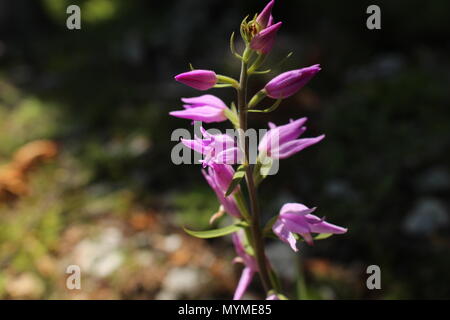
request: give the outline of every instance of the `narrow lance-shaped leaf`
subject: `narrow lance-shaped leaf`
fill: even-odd
[[[228,188],[225,194],[225,196],[229,196],[239,184],[241,181],[245,176],[245,172],[246,166],[244,165],[240,165],[242,166],[239,166],[234,175],[229,187]]]
[[[190,230],[184,227],[184,231],[190,235],[195,237],[204,239],[221,237],[235,232],[249,225],[245,222],[242,221],[235,224],[222,228],[203,231],[196,231]]]

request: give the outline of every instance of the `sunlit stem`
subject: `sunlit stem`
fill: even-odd
[[[257,192],[253,177],[253,166],[249,164],[249,149],[248,140],[245,139],[245,132],[247,129],[247,100],[248,62],[251,55],[251,51],[247,46],[244,52],[242,61],[239,88],[237,91],[238,99],[239,121],[240,126],[239,135],[240,135],[239,140],[241,149],[244,155],[244,165],[246,165],[245,177],[250,200],[250,234],[255,256],[258,266],[260,278],[266,293],[271,289],[275,287],[269,273],[268,262],[265,254],[263,237],[260,226],[260,217],[259,204],[257,198]]]

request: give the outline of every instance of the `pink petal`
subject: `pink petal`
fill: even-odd
[[[313,245],[313,239],[310,233],[300,233],[300,234],[308,245]]]
[[[199,107],[191,108],[179,111],[174,111],[169,113],[170,115],[181,118],[194,120],[195,121],[202,121],[206,123],[221,122],[227,120],[227,118],[224,113],[222,109],[217,108],[208,106]]]
[[[256,20],[259,25],[263,28],[265,28],[267,27],[271,17],[271,13],[275,2],[274,0],[271,0],[265,7],[258,16]]]
[[[311,208],[311,209],[302,204],[298,203],[287,203],[285,204],[284,204],[280,211],[280,215],[282,215],[288,213],[303,214],[307,214],[312,212],[316,210],[316,208]]]
[[[303,216],[294,214],[285,214],[281,220],[284,224],[284,227],[290,232],[301,234],[304,233],[309,233],[310,231],[309,225],[306,221]],[[290,216],[290,219],[284,218],[286,216]]]
[[[288,243],[295,252],[299,251],[298,250],[296,246],[296,240],[294,236],[285,226],[284,222],[280,219],[278,219],[275,223],[272,228],[273,232],[284,242]]]
[[[303,150],[304,149],[317,143],[324,139],[325,135],[323,135],[313,138],[309,138],[294,140],[280,145],[279,149],[271,150],[270,155],[271,157],[279,159],[284,159],[289,157]]]
[[[198,97],[186,98],[182,98],[181,100],[192,107],[203,106],[208,106],[220,109],[224,109],[227,108],[226,104],[220,99],[216,96],[207,94],[208,95],[203,95]]]
[[[327,233],[338,234],[342,234],[347,232],[347,229],[330,223],[323,221],[315,224],[311,224],[310,227],[311,232],[316,233]]]
[[[240,300],[251,282],[255,272],[251,269],[247,267],[243,269],[238,285],[234,294],[233,300]]]
[[[202,154],[206,154],[207,152],[207,150],[201,140],[195,140],[185,139],[181,139],[181,142],[186,146],[193,150]]]

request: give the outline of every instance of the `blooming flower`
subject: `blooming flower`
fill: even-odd
[[[182,101],[186,104],[183,106],[186,110],[176,111],[168,113],[173,116],[186,119],[190,119],[196,121],[201,121],[206,123],[217,122],[221,122],[227,120],[224,112],[227,107],[225,103],[220,99],[212,95],[204,95],[199,97],[187,98],[183,98]]]
[[[314,138],[310,138],[296,139],[306,131],[306,129],[303,125],[308,119],[305,117],[294,121],[293,120],[288,124],[282,126],[276,127],[273,123],[269,123],[270,129],[262,138],[258,146],[258,150],[269,157],[276,159],[282,159],[287,158],[304,149],[321,141],[326,136],[322,135]]]
[[[317,72],[318,73],[321,69],[319,64],[296,70],[289,71],[281,74],[273,79],[265,85],[265,90],[268,96],[274,99],[282,99],[290,97],[298,91],[310,81],[314,76]]]
[[[202,161],[203,167],[205,167],[212,163],[225,164],[235,164],[239,162],[241,155],[241,153],[236,145],[235,139],[229,135],[223,134],[211,135],[205,129],[201,127],[200,129],[204,137],[204,139],[197,137],[193,140],[189,139],[181,139],[182,143],[191,149],[206,156]]]
[[[232,194],[227,197],[226,198],[225,194],[232,180],[234,173],[234,169],[230,165],[222,164],[217,164],[213,163],[208,166],[208,171],[202,170],[204,176],[210,186],[214,191],[219,201],[223,207],[226,212],[236,218],[242,218],[237,204],[235,199]],[[233,192],[236,192],[236,188]]]
[[[276,294],[272,294],[270,295],[265,299],[268,300],[280,300],[278,296]]]
[[[210,89],[216,85],[217,81],[217,76],[214,71],[204,70],[195,70],[183,73],[175,76],[175,80],[189,86],[202,91]]]
[[[287,203],[282,207],[278,218],[272,228],[273,232],[284,242],[288,243],[294,251],[298,251],[296,244],[296,240],[294,233],[301,235],[308,244],[313,245],[313,239],[310,233],[324,233],[341,234],[347,232],[347,229],[342,227],[331,224],[310,213],[312,213],[317,208],[309,208],[302,204],[296,203]]]
[[[253,50],[257,51],[263,54],[268,54],[272,50],[278,30],[281,28],[282,22],[279,22],[275,24],[268,27],[264,29],[253,37],[251,41],[250,46]]]
[[[257,263],[254,257],[247,253],[241,241],[242,233],[232,233],[232,239],[236,252],[238,256],[234,260],[235,263],[239,262],[244,264],[244,268],[241,275],[238,285],[235,291],[233,299],[236,300],[240,300],[247,289],[252,280],[254,275],[258,270]]]

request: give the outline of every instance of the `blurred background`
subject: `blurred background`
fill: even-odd
[[[172,76],[188,70],[188,64],[237,77],[239,65],[229,52],[229,37],[246,15],[259,12],[267,1],[218,0],[142,1],[99,0],[71,1],[66,0],[0,1],[0,236],[0,298],[88,299],[230,299],[242,269],[229,263],[234,256],[229,238],[198,240],[185,235],[180,226],[206,230],[210,215],[217,210],[217,201],[201,175],[199,166],[173,165],[169,154],[176,143],[169,140],[174,128],[191,128],[189,121],[169,117],[167,112],[181,108],[180,98],[198,95],[194,90],[176,83]],[[450,234],[449,230],[450,160],[450,58],[450,2],[445,0],[425,1],[318,1],[278,0],[274,12],[275,20],[285,22],[270,60],[275,63],[291,51],[295,53],[277,72],[253,78],[251,89],[257,91],[278,72],[320,63],[323,69],[308,86],[269,115],[253,115],[250,126],[264,129],[269,120],[281,125],[291,118],[309,117],[307,136],[326,133],[326,140],[281,163],[279,173],[260,187],[264,220],[274,215],[287,200],[318,207],[317,214],[350,229],[347,234],[316,242],[314,247],[302,246],[297,256],[281,242],[268,242],[268,251],[291,297],[310,299],[450,299]],[[82,267],[82,290],[67,290],[65,268],[73,263]],[[370,3],[381,6],[382,30],[366,29],[366,8]],[[366,289],[366,267],[373,264],[381,266],[382,290]],[[81,30],[66,29],[66,7],[72,3],[81,6]],[[229,103],[234,97],[231,89],[210,90]],[[246,297],[261,298],[259,284],[256,280]]]

